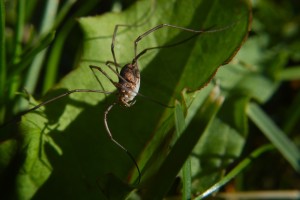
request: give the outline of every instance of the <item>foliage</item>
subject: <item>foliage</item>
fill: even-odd
[[[265,113],[259,105],[272,101],[283,80],[299,79],[298,67],[286,68],[289,63],[299,63],[297,19],[291,20],[291,4],[285,2],[280,9],[281,19],[273,12],[278,4],[268,1],[254,1],[255,10],[252,33],[245,43],[251,23],[251,6],[247,0],[227,1],[181,0],[139,1],[120,12],[109,12],[99,15],[94,14],[102,11],[92,9],[97,5],[106,5],[93,0],[78,2],[71,0],[58,4],[50,0],[44,3],[31,0],[27,5],[22,1],[1,1],[1,42],[0,121],[4,122],[23,109],[37,104],[72,89],[97,89],[114,92],[114,86],[100,72],[96,74],[101,83],[97,82],[88,65],[97,65],[117,82],[117,76],[104,65],[107,60],[112,61],[111,44],[115,24],[126,24],[134,26],[120,26],[116,36],[115,49],[117,61],[121,66],[132,61],[134,54],[134,40],[143,33],[159,24],[166,23],[198,30],[219,30],[201,34],[177,46],[150,50],[139,59],[141,74],[141,94],[167,105],[174,105],[174,108],[167,108],[139,96],[135,105],[130,108],[116,107],[108,114],[108,123],[114,137],[134,155],[142,172],[141,184],[136,185],[138,173],[130,158],[109,140],[103,124],[103,112],[115,100],[116,96],[96,93],[76,93],[17,118],[1,128],[0,161],[1,194],[7,198],[20,199],[122,199],[161,199],[167,196],[182,195],[183,199],[207,197],[235,178],[247,167],[259,164],[253,160],[266,152],[276,149],[295,171],[300,172],[299,160],[300,154],[292,138],[284,133],[292,133],[299,119],[298,97],[291,106],[291,110],[282,128],[275,124],[269,113]],[[138,44],[138,53],[145,48],[170,45],[191,37],[193,33],[165,27],[144,37]],[[253,124],[249,125],[248,116],[269,140],[268,145],[251,146],[249,139],[253,138]],[[23,94],[29,101],[15,94],[24,87],[30,93],[44,93],[51,88],[39,103],[28,94]],[[74,69],[62,78],[59,72],[67,65],[75,65]],[[112,4],[113,10],[122,5],[117,1]],[[37,9],[45,5],[43,14]],[[75,27],[76,23],[82,28],[82,33]],[[41,23],[40,29],[36,31],[37,23]],[[68,53],[74,53],[71,61]],[[274,18],[278,24],[271,23]],[[41,22],[34,16],[40,16]],[[11,36],[7,30],[13,31]],[[29,28],[28,23],[34,24]]]

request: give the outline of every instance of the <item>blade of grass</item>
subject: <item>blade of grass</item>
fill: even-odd
[[[14,65],[13,65],[9,67],[16,70],[10,71],[8,72],[10,72],[10,76],[13,76],[18,74],[23,73],[26,68],[39,52],[40,52],[44,49],[47,48],[54,39],[55,37],[55,31],[51,32],[43,38],[42,39],[42,40],[35,45],[27,52],[22,55],[21,62],[18,63]],[[10,79],[7,80],[10,81]]]
[[[12,62],[14,64],[18,63],[20,61],[20,57],[19,57],[22,51],[22,45],[21,47],[22,42],[23,32],[25,20],[25,1],[18,1],[17,4],[17,19],[15,32],[14,45],[13,43],[14,46]],[[13,80],[10,85],[8,97],[9,99],[13,99],[15,95],[15,93],[18,89],[20,84],[19,79],[19,74],[15,76],[14,75]]]
[[[284,81],[293,80],[299,80],[300,78],[300,66],[293,66],[295,67],[286,68],[279,73],[278,76],[279,79]]]
[[[191,193],[192,195],[192,191],[191,170],[191,160],[189,156],[186,161],[183,167],[182,172],[182,180],[183,184],[182,193],[182,198],[183,200],[187,199],[191,199],[192,198]]]
[[[72,7],[77,1],[78,0],[68,0],[68,1],[64,3],[64,4],[60,10],[57,14],[57,16],[55,20],[54,28],[58,27],[59,23],[60,25],[61,23]],[[87,2],[87,3],[88,4],[90,1]]]
[[[64,44],[67,37],[74,26],[76,22],[74,19],[87,13],[93,8],[94,8],[98,1],[92,0],[94,1],[89,1],[86,3],[79,9],[74,14],[66,23],[62,28],[57,37],[49,54],[49,60],[45,69],[46,69],[46,73],[47,75],[44,80],[43,85],[43,89],[42,93],[46,93],[54,84],[56,80],[57,76],[58,66],[61,57]]]
[[[40,70],[41,70],[42,63],[44,59],[46,53],[46,49],[37,55],[33,62],[27,75],[24,87],[30,92],[32,93],[35,89]],[[58,6],[58,1],[54,1],[48,0],[47,3],[45,13],[43,17],[42,23],[39,35],[44,35],[49,31],[50,31],[53,25],[56,14],[56,13]]]
[[[220,95],[220,89],[216,86],[198,111],[195,117],[191,123],[187,128],[176,142],[171,151],[168,155],[160,168],[156,174],[152,177],[148,187],[144,194],[143,199],[162,199],[163,197],[168,191],[174,180],[174,179],[180,170],[199,139],[201,135],[207,128],[210,124],[214,118],[217,112],[221,106],[224,100],[224,97]],[[190,125],[197,123],[197,130],[194,130]],[[159,184],[157,184],[157,180],[161,180]]]
[[[29,93],[33,93],[35,90],[38,79],[40,75],[40,73],[42,66],[47,50],[48,49],[45,49],[39,53],[35,58],[32,63],[26,76],[24,86]],[[39,31],[40,36],[45,35],[52,29],[56,15],[56,14],[58,7],[59,1],[48,0],[46,5],[45,12],[45,13],[42,20],[40,32]],[[16,104],[18,105],[17,110],[22,110],[27,104],[27,102],[23,100],[20,100],[20,103]]]
[[[300,199],[300,191],[298,190],[269,190],[257,191],[253,190],[255,191],[238,192],[226,193],[221,193],[217,195],[217,198],[224,199],[253,199],[251,200],[260,199],[282,199],[291,200]]]
[[[19,57],[22,51],[22,42],[23,32],[25,20],[25,1],[18,1],[17,4],[17,20],[15,36],[14,43],[14,48],[13,63],[17,63],[19,61]]]
[[[182,199],[191,199],[191,192],[192,194],[191,187],[191,165],[189,157],[184,164],[182,169],[183,189],[182,195]],[[183,111],[183,109],[180,103],[176,101],[175,104],[175,120],[176,134],[178,138],[179,138],[181,134],[182,134],[186,127],[185,123],[185,119]]]
[[[0,124],[2,124],[4,120],[5,116],[5,96],[6,74],[6,56],[5,49],[6,51],[5,44],[5,10],[4,1],[1,1],[0,4]]]
[[[273,145],[265,145],[261,147],[252,152],[248,157],[243,160],[223,178],[203,193],[195,198],[195,200],[199,200],[204,198],[210,195],[218,190],[227,183],[235,177],[243,170],[253,162],[253,160],[262,154],[273,149],[274,149]]]
[[[300,158],[300,152],[296,146],[285,134],[260,108],[257,104],[253,103],[250,103],[249,107],[248,105],[247,113],[249,117],[265,135],[280,152],[293,167],[296,171],[300,172],[300,166],[299,162]]]

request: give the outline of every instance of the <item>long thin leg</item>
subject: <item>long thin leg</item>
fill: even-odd
[[[108,78],[109,78],[107,74],[99,67],[90,65],[89,67],[97,81],[102,89],[104,90],[104,86],[103,85],[96,74],[94,70],[95,69],[96,69],[106,76]],[[114,64],[114,62],[112,61],[107,61],[106,64],[109,68],[111,70],[120,78],[126,81],[124,78],[119,75],[120,74],[116,72],[115,69],[114,69],[108,64]],[[118,83],[117,83],[112,80],[110,80],[115,87],[117,87]],[[118,64],[116,67],[120,67]],[[106,96],[107,98],[107,95]]]
[[[135,61],[148,50],[150,50],[160,48],[175,46],[183,43],[199,34],[204,33],[210,33],[219,32],[227,29],[231,27],[237,23],[238,22],[236,22],[229,25],[219,29],[209,30],[197,30],[186,28],[168,24],[162,24],[158,25],[151,29],[145,32],[139,36],[137,38],[134,42],[134,46],[135,56],[134,61]],[[151,33],[152,33],[160,29],[165,27],[172,28],[181,30],[189,32],[196,33],[196,34],[192,36],[174,44],[169,45],[165,46],[161,46],[148,48],[142,51],[141,53],[137,54],[137,50],[138,42]]]
[[[115,45],[115,42],[117,34],[119,27],[126,27],[131,28],[129,27],[134,27],[137,25],[129,25],[121,24],[117,24],[114,29],[112,40],[111,46],[111,50],[113,58],[114,64],[116,68],[116,72],[119,73],[119,71],[117,67],[118,64],[116,58],[114,49]]]
[[[74,89],[55,97],[45,101],[35,106],[34,107],[22,112],[15,117],[1,125],[0,128],[4,127],[9,124],[11,123],[19,120],[21,116],[26,114],[39,108],[56,100],[60,99],[73,93],[86,92],[90,93],[94,93],[111,94],[115,92],[108,92],[100,90],[82,89]]]
[[[116,102],[112,104],[106,109],[106,111],[104,113],[104,124],[109,137],[112,142],[114,143],[120,148],[124,151],[126,152],[133,162],[136,167],[138,171],[138,181],[137,186],[140,182],[141,178],[141,173],[137,163],[131,153],[123,146],[113,138],[112,133],[111,133],[109,128],[108,125],[107,120],[107,116],[109,112],[113,107],[115,104],[116,106]]]
[[[95,66],[90,65],[91,70],[92,69],[95,69],[99,71],[109,79],[111,83],[117,87],[119,87],[118,83],[112,80],[105,71],[102,70],[101,67]],[[115,70],[109,65],[109,62],[106,63],[106,64],[109,68],[110,70],[114,72],[117,76],[125,82],[127,82],[127,80],[126,80]]]
[[[138,96],[143,97],[143,98],[153,102],[164,107],[169,108],[174,108],[174,106],[167,105],[155,99],[144,95],[138,92],[138,93],[135,92]],[[134,92],[133,90],[132,92]]]
[[[116,25],[114,29],[112,40],[111,46],[111,50],[113,58],[114,64],[116,68],[116,70],[119,74],[118,68],[116,66],[118,65],[116,60],[115,51],[114,53],[115,41],[118,29],[120,26],[125,26],[127,25],[123,25],[119,24],[121,25]]]
[[[125,82],[127,82],[127,80],[126,80],[116,71],[110,66],[110,62],[108,62],[110,61],[106,62],[107,67],[108,66],[110,70],[114,72],[117,76]]]
[[[105,90],[103,85],[96,74],[95,73],[92,67],[90,65],[90,70],[91,70],[95,78],[99,85],[100,85],[101,89]]]
[[[73,93],[85,92],[92,93],[97,93],[110,94],[114,92],[108,92],[100,90],[83,89],[74,89],[76,90],[71,90],[67,92],[55,97],[44,102],[36,106],[35,106],[32,108],[23,112],[22,111],[22,115],[27,114],[27,113],[37,109],[56,100],[61,99],[61,98],[69,95]]]
[[[114,67],[117,67],[121,68],[120,64],[116,63],[115,65],[114,61],[106,61],[106,66],[108,64],[112,64],[116,66]]]
[[[178,42],[172,44],[160,46],[151,47],[143,49],[133,60],[132,63],[138,62],[137,61],[138,59],[148,51],[151,50],[164,48],[168,48],[176,46],[186,42],[187,41],[188,41],[193,38],[197,36],[200,36],[198,35],[202,33],[195,33],[195,34]]]
[[[97,66],[90,65],[89,67],[92,69],[95,69],[99,71],[104,75],[105,75],[105,76],[113,85],[117,87],[117,82],[116,82],[113,80],[111,78],[108,74],[99,67]]]
[[[143,17],[144,20],[142,22],[138,23],[137,22],[132,25],[121,24],[117,24],[114,29],[112,40],[111,46],[111,50],[113,58],[114,66],[116,67],[116,71],[119,73],[117,66],[118,65],[115,54],[114,49],[115,45],[115,41],[119,27],[126,27],[130,28],[133,27],[137,27],[142,26],[147,23],[148,19],[154,14],[156,4],[156,0],[152,0],[152,4],[151,9],[149,13],[150,13],[148,17]]]
[[[118,65],[116,58],[114,49],[115,45],[115,42],[117,34],[119,27],[127,27],[127,28],[139,26],[140,25],[130,25],[122,24],[119,24],[115,25],[115,26],[112,39],[111,47],[111,51],[113,58],[114,65],[116,68],[116,72],[119,73],[119,71],[117,67]]]

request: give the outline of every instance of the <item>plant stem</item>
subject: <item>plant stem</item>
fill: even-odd
[[[6,74],[6,65],[5,40],[5,14],[4,1],[0,1],[0,124],[4,121],[5,113],[5,96]]]

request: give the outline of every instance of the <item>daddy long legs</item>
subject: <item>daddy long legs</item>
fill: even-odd
[[[111,52],[113,57],[113,61],[107,61],[106,65],[118,78],[118,82],[114,81],[101,67],[92,65],[89,66],[98,81],[98,78],[95,73],[95,70],[101,73],[117,88],[118,100],[107,107],[104,113],[104,125],[109,138],[113,143],[126,152],[134,164],[138,172],[138,177],[137,184],[139,184],[142,176],[141,172],[137,163],[134,157],[127,148],[126,148],[114,138],[108,124],[108,115],[112,108],[117,104],[119,104],[125,107],[130,107],[134,105],[136,96],[145,97],[145,96],[139,93],[140,84],[141,80],[140,71],[138,63],[139,58],[147,52],[151,50],[163,48],[167,48],[182,44],[183,43],[203,33],[210,33],[219,32],[228,29],[236,23],[230,25],[223,28],[218,29],[204,30],[195,30],[187,28],[169,24],[161,24],[154,27],[150,29],[143,33],[134,40],[134,57],[131,62],[125,65],[119,70],[120,66],[117,61],[114,48],[115,46],[115,41],[117,34],[118,28],[122,26],[125,27],[131,27],[127,25],[116,25],[114,29],[111,46]],[[176,29],[193,33],[190,37],[188,37],[178,42],[172,44],[160,46],[150,47],[144,49],[138,53],[138,45],[140,41],[150,34],[162,28]],[[115,92],[109,92],[109,91],[89,89],[74,89],[62,94],[57,96],[37,105],[30,109],[23,112],[18,116],[20,116],[35,110],[45,105],[67,96],[73,93],[94,93],[111,94]],[[146,97],[148,99],[159,104],[167,107],[172,108],[172,106],[165,105],[154,99],[150,97]]]

